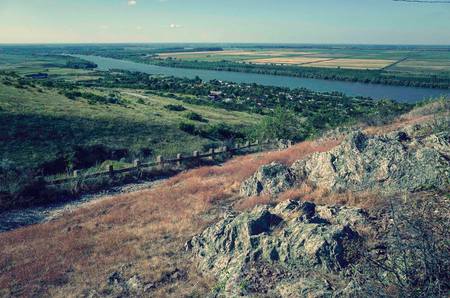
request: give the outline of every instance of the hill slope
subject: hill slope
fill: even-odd
[[[209,293],[232,295],[238,293],[245,295],[272,293],[287,296],[303,293],[324,294],[338,290],[369,296],[369,292],[395,295],[402,291],[413,291],[433,295],[443,295],[448,287],[448,255],[448,224],[449,220],[448,183],[439,189],[431,187],[418,190],[394,192],[383,195],[371,188],[340,192],[324,187],[320,184],[288,186],[277,194],[267,193],[247,198],[240,194],[242,183],[256,172],[260,166],[276,162],[289,166],[299,160],[313,160],[309,155],[319,156],[339,147],[346,134],[335,133],[321,139],[300,143],[286,150],[238,157],[220,166],[204,167],[180,174],[151,189],[120,196],[87,205],[54,221],[0,234],[0,292],[1,296],[35,295],[68,296],[111,296],[142,295],[151,297],[160,296],[203,296]],[[319,263],[301,265],[306,275],[310,269],[322,268],[309,281],[302,275],[290,275],[284,264],[299,266],[306,254],[280,254],[268,261],[250,246],[243,231],[250,231],[251,239],[270,242],[272,233],[291,232],[312,244],[301,248],[320,254]],[[203,258],[217,258],[221,252],[233,263],[242,262],[238,254],[234,257],[225,250],[233,247],[226,246],[203,253],[199,243],[221,241],[221,233],[210,233],[211,229],[229,229],[228,224],[234,222],[238,228],[232,238],[244,245],[238,247],[256,257],[248,259],[242,275],[219,275],[217,269],[205,271]],[[424,137],[448,131],[448,101],[412,113],[387,126],[365,129],[366,133],[376,134],[380,131],[400,131],[407,125],[421,124],[417,127],[431,127],[431,131],[423,130]],[[401,218],[404,223],[415,221],[413,227],[419,227],[417,240],[423,239],[423,228],[434,237],[427,244],[432,244],[433,260],[438,260],[441,267],[437,270],[430,258],[417,258],[422,251],[409,250],[408,262],[416,259],[420,262],[404,268],[396,261],[405,243],[392,242],[392,233],[398,230],[397,236],[407,234],[412,225],[392,225],[392,219]],[[282,205],[276,207],[253,209],[255,205],[275,204],[290,199],[315,202],[313,213],[304,204]],[[319,236],[321,243],[330,239],[338,240],[332,255],[326,245],[318,245],[311,237]],[[344,210],[365,214],[362,222],[359,217],[337,216]],[[390,279],[378,280],[386,271],[391,274]],[[310,233],[312,227],[321,229],[324,234]],[[349,208],[322,206],[320,204],[345,205]],[[251,226],[241,225],[243,217],[248,219]],[[340,269],[351,263],[354,270]],[[284,245],[282,236],[272,238]],[[351,239],[349,247],[341,244]],[[302,223],[292,221],[296,215]],[[420,274],[409,270],[420,268]],[[260,215],[275,214],[280,218]],[[261,246],[263,256],[267,255],[265,249]],[[341,225],[350,226],[342,231]],[[392,208],[399,211],[393,215]],[[289,206],[291,211],[282,211]],[[271,287],[279,283],[280,288]],[[449,171],[448,163],[444,171]]]

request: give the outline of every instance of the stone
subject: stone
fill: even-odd
[[[345,221],[346,217],[352,222],[351,212],[344,207],[335,207],[334,214],[341,218],[343,222],[334,224],[322,217],[316,210],[323,210],[311,202],[287,201],[272,207],[264,206],[255,207],[252,211],[242,213],[238,215],[230,214],[218,223],[208,228],[202,233],[194,237],[189,243],[189,248],[199,261],[200,270],[211,272],[219,279],[225,282],[228,294],[236,292],[234,285],[239,284],[252,277],[243,275],[244,269],[264,264],[266,270],[275,272],[274,267],[281,266],[295,275],[300,271],[309,270],[328,272],[338,272],[347,266],[352,260],[347,259],[346,249],[350,245],[359,245],[359,236]],[[354,214],[364,216],[355,210]],[[348,215],[341,215],[341,210]],[[271,278],[277,284],[277,279]],[[361,220],[354,218],[355,222]]]
[[[297,185],[305,183],[324,190],[333,192],[352,191],[379,191],[388,192],[407,191],[411,192],[432,189],[447,190],[450,184],[450,133],[446,130],[440,131],[428,125],[417,125],[379,136],[368,135],[358,130],[350,132],[341,144],[327,152],[316,153],[304,159],[296,161],[290,168],[280,164],[274,163],[260,167],[256,173],[241,184],[241,196],[255,196],[263,194],[275,195]]]
[[[262,166],[253,176],[246,180],[241,184],[240,193],[245,196],[257,196],[263,194],[274,194],[282,192],[292,187],[295,182],[295,178],[288,167],[284,165],[277,163],[271,163],[271,164]]]

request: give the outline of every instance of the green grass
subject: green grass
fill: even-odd
[[[10,160],[21,166],[36,166],[45,161],[53,160],[60,152],[70,152],[72,146],[101,144],[113,148],[125,148],[132,150],[147,148],[153,150],[154,155],[174,156],[178,153],[190,153],[215,140],[189,135],[178,128],[180,122],[190,122],[198,126],[222,123],[242,127],[253,125],[259,121],[260,116],[239,112],[182,103],[174,99],[157,96],[133,95],[140,92],[135,90],[118,90],[85,88],[79,91],[104,95],[108,95],[113,91],[126,103],[122,105],[112,104],[91,104],[86,100],[81,98],[74,100],[69,99],[55,90],[40,87],[36,88],[27,87],[23,89],[12,86],[8,86],[2,83],[6,76],[0,76],[0,138],[2,142],[0,149],[0,158]],[[187,112],[195,112],[207,119],[208,123],[186,120]],[[182,112],[170,111],[164,107],[170,104],[183,105],[187,110]]]

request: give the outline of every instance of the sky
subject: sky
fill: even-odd
[[[432,44],[450,45],[450,3],[423,3],[387,0],[0,0],[0,43],[108,43],[131,42],[135,43],[166,42],[238,42],[261,43],[314,43],[395,44]]]

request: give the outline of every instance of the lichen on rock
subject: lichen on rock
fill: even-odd
[[[241,184],[241,194],[247,196],[253,196],[261,194],[277,194],[297,184],[305,183],[329,191],[367,191],[380,190],[384,192],[407,191],[418,191],[432,188],[440,190],[447,190],[450,184],[450,158],[449,132],[438,132],[426,136],[416,133],[420,128],[415,127],[413,135],[407,133],[413,129],[407,129],[380,136],[367,135],[360,131],[351,132],[341,144],[328,152],[315,153],[304,159],[296,161],[290,168],[279,164],[272,164],[263,166],[251,177]]]
[[[343,223],[333,223],[323,217],[316,211],[317,206],[311,202],[287,201],[273,207],[263,206],[257,207],[251,211],[235,215],[231,214],[218,223],[208,228],[202,233],[191,240],[188,246],[198,258],[200,268],[216,275],[219,280],[225,280],[228,291],[238,291],[233,285],[250,277],[243,274],[246,268],[263,264],[270,269],[280,266],[286,271],[291,272],[292,276],[311,270],[327,272],[337,272],[347,267],[352,260],[349,260],[346,249],[350,246],[359,244],[359,237],[350,224]],[[354,222],[360,221],[364,213],[355,211]],[[339,215],[342,207],[334,207],[330,213]],[[347,213],[346,217],[351,217],[349,210],[342,209]],[[326,207],[321,207],[321,212],[325,213]]]
[[[250,178],[242,183],[240,191],[242,195],[249,196],[256,196],[262,194],[274,194],[279,193],[286,190],[290,188],[294,185],[295,178],[291,171],[287,166],[275,162],[261,167],[260,167],[258,171]]]

